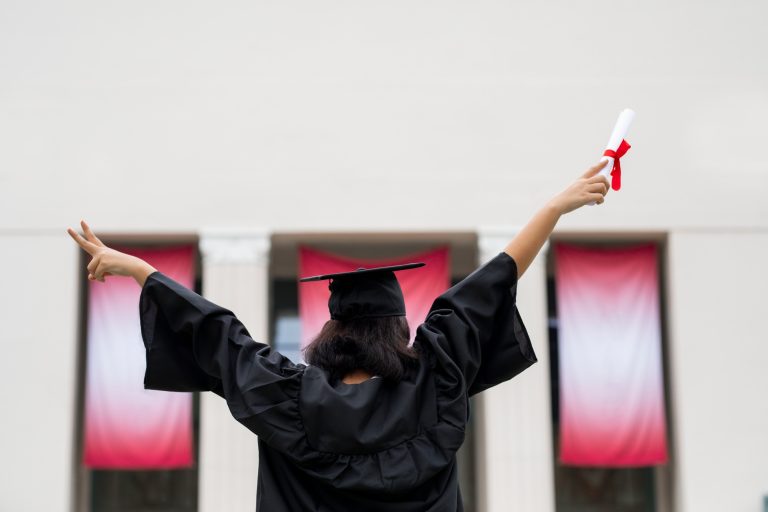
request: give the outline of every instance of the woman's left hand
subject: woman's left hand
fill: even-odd
[[[70,235],[92,258],[87,267],[89,273],[88,279],[104,282],[106,276],[112,275],[129,276],[134,276],[141,267],[150,267],[147,263],[139,258],[115,250],[108,247],[97,238],[85,221],[81,220],[81,224],[85,238],[71,228],[66,229]]]

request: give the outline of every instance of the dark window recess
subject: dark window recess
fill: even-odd
[[[91,511],[96,512],[197,512],[198,478],[198,470],[196,466],[188,469],[168,470],[91,470]],[[193,417],[195,460],[198,460],[199,393],[195,393],[193,400]]]
[[[301,337],[298,307],[298,296],[297,281],[293,279],[274,279],[272,283],[271,319],[270,338],[275,349],[296,363],[303,362],[303,358],[300,349]]]

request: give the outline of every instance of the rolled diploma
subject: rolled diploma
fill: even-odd
[[[621,143],[622,140],[625,139],[630,125],[635,117],[635,112],[628,108],[620,113],[609,139],[606,149],[616,151]],[[614,158],[606,156],[603,156],[600,161],[608,162],[604,168],[598,173],[607,177],[609,182],[611,181],[611,173],[613,168]],[[594,205],[595,201],[589,204]]]

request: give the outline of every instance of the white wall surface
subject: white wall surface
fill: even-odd
[[[0,511],[14,512],[69,511],[73,489],[72,471],[75,411],[77,327],[79,298],[76,252],[67,240],[55,234],[30,236],[0,236],[0,250],[3,272],[0,302],[0,409]]]
[[[103,1],[3,0],[0,6],[0,260],[5,270],[2,344],[3,390],[2,465],[14,478],[0,478],[0,510],[68,510],[75,379],[77,249],[63,230],[85,217],[99,234],[195,232],[204,227],[242,227],[278,230],[476,230],[476,226],[522,224],[545,199],[562,188],[598,158],[618,111],[629,105],[639,113],[629,138],[633,148],[624,161],[624,189],[599,207],[581,210],[561,220],[560,229],[597,231],[673,230],[670,277],[673,287],[673,369],[682,511],[750,509],[768,475],[765,436],[764,404],[766,345],[756,343],[749,313],[760,305],[756,279],[767,252],[764,234],[768,228],[768,152],[763,151],[768,104],[768,3],[761,0],[607,1],[325,1]],[[719,261],[741,262],[734,280],[714,281],[729,293],[718,316],[697,314],[713,312],[701,248],[726,251],[718,236],[736,244]],[[721,365],[731,387],[721,387],[708,369],[715,361],[726,341],[746,348],[741,367]],[[725,418],[705,416],[712,396],[731,412],[737,441],[712,437]],[[737,341],[714,335],[735,327],[741,333]],[[44,401],[47,421],[34,424],[29,415],[40,413]],[[30,459],[26,447],[39,451],[44,461]]]
[[[630,105],[639,113],[630,138],[633,148],[625,162],[624,190],[602,206],[565,219],[565,227],[599,229],[765,226],[768,215],[768,153],[758,150],[764,143],[764,120],[768,115],[767,3],[759,0],[607,1],[430,1],[426,0],[297,2],[101,1],[4,0],[0,5],[0,203],[0,229],[60,228],[85,216],[99,230],[183,230],[209,225],[311,229],[416,227],[458,229],[523,222],[537,205],[598,159],[619,110]]]
[[[768,288],[768,232],[735,234],[711,231],[696,233],[672,233],[669,240],[670,279],[671,353],[671,384],[677,472],[677,510],[683,512],[762,512],[762,496],[768,496],[768,346],[764,324],[768,314],[766,295]]]

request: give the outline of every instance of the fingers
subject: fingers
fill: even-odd
[[[93,257],[87,267],[89,280],[97,280],[101,282],[105,282],[105,276],[114,275],[106,271],[106,264],[102,264],[102,255],[108,250],[101,240],[98,239],[85,221],[81,219],[81,226],[86,237],[85,238],[71,228],[67,228],[67,232],[75,241],[78,245]]]
[[[606,175],[602,174],[598,174],[586,180],[587,183],[604,183],[608,186],[610,186],[610,181],[608,177]]]
[[[586,188],[587,191],[593,193],[597,192],[603,195],[606,195],[609,189],[607,182],[599,181],[594,183],[588,184]]]
[[[81,226],[85,235],[85,238],[89,241],[95,244],[95,245],[103,247],[104,245],[95,235],[90,228],[87,223],[83,220],[81,220]]]
[[[108,276],[110,276],[114,275],[108,272],[104,272],[101,279],[97,279],[93,274],[88,274],[88,279],[92,281],[97,280],[101,282],[105,282],[105,278]]]
[[[82,236],[71,228],[67,228],[67,231],[69,234],[81,248],[93,256],[100,246],[98,246],[82,237]]]
[[[609,160],[602,160],[592,167],[591,167],[584,173],[582,177],[586,178],[590,178],[596,175],[605,167]]]
[[[91,262],[88,266],[89,274],[88,278],[91,280],[97,280],[104,283],[106,276],[113,275],[110,273],[105,271],[106,269],[106,264],[102,261],[100,256],[96,256]]]
[[[601,193],[590,193],[589,196],[590,202],[593,202],[597,204],[602,204],[605,200],[605,196]]]
[[[96,270],[99,264],[100,264],[101,258],[100,256],[95,256],[90,262],[87,266],[87,268],[88,272],[92,275],[96,275]]]
[[[104,277],[104,266],[100,261],[93,273],[95,279],[101,282],[104,282],[105,278]]]

